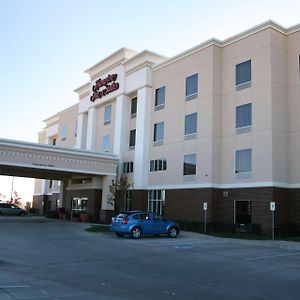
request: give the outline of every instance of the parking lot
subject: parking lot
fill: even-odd
[[[77,299],[83,300],[106,299],[110,300],[125,299],[299,299],[300,287],[300,244],[276,241],[255,241],[224,239],[194,233],[182,232],[175,240],[164,237],[145,237],[141,239],[119,238],[109,233],[98,234],[85,232],[86,224],[35,217],[0,217],[0,300],[23,299]]]

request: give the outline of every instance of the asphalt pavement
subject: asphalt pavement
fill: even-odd
[[[218,238],[195,233],[183,232],[175,240],[164,237],[144,237],[138,240],[127,238],[119,238],[110,233],[97,234],[84,231],[88,224],[48,219],[41,217],[2,217],[0,219],[0,300],[22,299],[33,300],[43,299],[48,300],[79,300],[162,299],[273,299],[299,299],[300,289],[300,243],[277,241],[259,241]]]

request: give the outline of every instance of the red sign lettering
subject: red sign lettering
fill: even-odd
[[[120,83],[116,82],[118,75],[116,74],[109,75],[105,78],[103,79],[100,78],[95,81],[95,83],[92,88],[93,93],[91,97],[90,96],[90,101],[94,102],[96,99],[101,98],[118,89],[119,89],[119,84]],[[101,90],[99,89],[102,88]]]

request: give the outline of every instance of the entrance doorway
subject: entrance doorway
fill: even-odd
[[[251,201],[247,200],[235,200],[234,209],[234,223],[237,224],[251,224],[252,222],[252,205]]]

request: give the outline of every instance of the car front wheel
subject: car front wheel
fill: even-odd
[[[132,228],[130,232],[130,236],[135,239],[137,239],[141,237],[141,229],[139,227],[135,227],[133,228]]]
[[[170,227],[172,228],[169,228],[168,232],[168,236],[171,238],[175,238],[178,234],[178,232],[176,228],[174,227]]]

